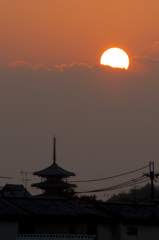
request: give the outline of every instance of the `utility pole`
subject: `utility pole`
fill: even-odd
[[[151,200],[154,200],[154,180],[155,182],[157,177],[158,179],[159,173],[155,173],[154,170],[154,162],[149,162],[149,173],[142,174],[144,175],[142,176],[146,176],[150,178],[151,182]]]
[[[149,165],[149,174],[151,182],[151,199],[154,200],[154,183],[153,182],[155,177],[154,170],[154,162],[150,162]]]

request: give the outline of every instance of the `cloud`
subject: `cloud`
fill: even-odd
[[[159,41],[156,41],[152,43],[151,48],[152,50],[159,53]]]
[[[40,63],[33,65],[27,62],[21,60],[17,60],[8,64],[2,64],[0,65],[5,65],[14,68],[23,69],[21,68],[29,69],[37,71],[43,71],[61,73],[71,71],[75,71],[75,69],[78,71],[84,71],[84,69],[90,71],[93,69],[98,72],[98,69],[103,69],[103,70],[107,69],[107,71],[111,71],[112,69],[111,67],[102,66],[98,64],[90,65],[85,63],[79,62],[73,62],[69,64],[65,64],[55,65],[51,67],[44,66],[44,65]],[[152,70],[155,63],[158,64],[159,60],[159,58],[152,56],[148,53],[144,55],[134,55],[134,56],[130,58],[130,64],[129,69],[126,71],[142,75]],[[158,48],[158,42],[154,42],[154,48]],[[113,72],[117,70],[113,69]],[[118,70],[121,71],[123,70]]]
[[[159,63],[159,54],[158,57],[156,57],[147,53],[148,54],[140,55],[134,55],[132,60],[130,68],[131,68],[133,72],[139,73],[143,75],[144,75],[149,72],[153,72],[157,70],[157,67]]]
[[[54,71],[57,71],[57,68],[51,68],[45,67],[45,66],[41,64],[37,64],[33,66],[29,63],[21,60],[16,60],[16,61],[9,63],[8,66],[13,67],[27,67],[31,69],[38,70]]]
[[[16,60],[16,61],[9,63],[8,66],[13,67],[26,67],[36,70],[43,70],[50,71],[61,72],[61,73],[67,68],[73,68],[78,67],[76,68],[81,67],[90,68],[90,69],[94,66],[89,65],[85,63],[81,63],[73,62],[69,64],[64,64],[56,65],[52,67],[49,68],[41,64],[40,63],[33,66],[29,63],[21,60]]]
[[[112,68],[108,66],[102,66],[98,64],[91,65],[84,63],[77,62],[73,62],[69,64],[65,64],[55,65],[51,67],[48,68],[48,67],[41,64],[32,65],[29,63],[21,60],[17,60],[8,64],[3,64],[5,65],[14,68],[23,69],[21,68],[29,69],[37,71],[44,71],[61,73],[71,71],[75,71],[75,69],[78,71],[84,71],[84,69],[90,71],[93,69],[97,71],[100,69],[106,70],[108,71],[112,71]],[[136,72],[140,73],[138,72],[144,71],[147,69],[145,65],[143,68],[143,59],[150,59],[149,57],[150,56],[134,56],[133,61],[130,62],[130,66],[128,70],[126,71]],[[113,72],[118,71],[124,71],[125,73],[125,70],[121,69],[114,69],[113,67]],[[155,60],[153,59],[151,59],[151,60]],[[140,64],[139,62],[140,60]]]
[[[21,60],[17,60],[8,64],[10,67],[26,66],[30,68],[33,68],[34,69],[31,65],[31,64]]]
[[[55,71],[59,72],[59,70],[55,67],[53,67],[49,68],[41,64],[37,64],[32,68],[35,70],[42,70],[51,71]]]
[[[159,41],[158,40],[154,41],[154,42],[150,44],[145,46],[144,53],[143,55],[138,56],[134,56],[134,58],[143,59],[149,59],[155,61],[159,61]]]
[[[80,63],[74,62],[70,64],[65,64],[55,65],[56,68],[60,70],[60,72],[61,72],[65,71],[63,70],[67,68],[79,67],[83,66],[82,67],[90,68],[90,69],[94,66],[90,65],[89,65],[85,63]]]
[[[137,59],[143,61],[144,60],[148,60],[156,62],[159,61],[159,58],[156,58],[147,54],[146,55],[142,55],[138,56],[140,55],[136,55],[132,58]]]

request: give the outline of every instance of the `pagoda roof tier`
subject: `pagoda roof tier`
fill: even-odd
[[[65,183],[65,182],[54,183],[46,181],[44,182],[32,184],[33,187],[36,187],[42,189],[51,189],[49,188],[56,189],[65,189],[70,188],[74,188],[78,187],[74,184]]]
[[[46,177],[46,178],[50,176],[51,177],[55,176],[66,177],[74,176],[76,175],[72,172],[67,171],[57,165],[55,161],[52,165],[40,171],[34,172],[33,174],[38,176],[45,177]]]

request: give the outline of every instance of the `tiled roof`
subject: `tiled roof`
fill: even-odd
[[[30,214],[39,215],[45,215],[64,216],[79,216],[83,215],[85,216],[92,215],[93,217],[94,213],[94,212],[75,203],[66,199],[50,198],[41,198],[35,197],[37,198],[31,197],[33,198],[7,198],[6,200],[13,205],[14,205]]]
[[[13,205],[7,201],[1,198],[0,199],[0,215],[5,215],[7,217],[9,215],[25,215],[28,214],[24,212],[24,211]]]
[[[100,208],[104,211],[108,212],[114,216],[123,218],[124,219],[149,219],[147,220],[154,219],[159,220],[159,208],[157,204],[150,203],[146,204],[142,204],[116,203],[100,203]]]
[[[75,176],[75,174],[71,172],[67,171],[60,167],[55,163],[52,164],[52,165],[47,168],[43,169],[43,170],[32,173],[35,175],[44,177],[51,176],[59,176],[66,177]]]
[[[92,235],[67,235],[63,234],[61,235],[52,234],[54,235],[50,234],[19,234],[16,239],[17,240],[92,240],[96,237]]]
[[[142,204],[111,203],[103,202],[98,202],[95,206],[89,207],[84,207],[73,202],[67,199],[38,197],[6,197],[4,198],[0,198],[0,215],[20,215],[43,216],[50,217],[54,216],[53,220],[54,219],[58,218],[60,219],[64,217],[65,219],[69,217],[81,217],[84,219],[86,217],[94,219],[113,220],[121,219],[126,220],[144,220],[149,221],[153,220],[155,221],[159,221],[159,205],[154,203]]]
[[[87,210],[88,209],[94,212],[96,215],[97,216],[100,218],[109,219],[107,220],[113,219],[113,214],[112,214],[108,211],[101,209],[103,208],[99,208],[96,206],[87,206]]]
[[[0,195],[3,196],[21,197],[28,197],[32,195],[25,189],[23,185],[13,184],[6,184],[2,189],[0,192]]]

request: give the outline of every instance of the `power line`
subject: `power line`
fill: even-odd
[[[9,179],[14,179],[12,177],[0,176],[0,178]]]
[[[131,186],[135,183],[133,183],[133,182],[126,185],[122,185],[118,187],[111,188],[107,189],[107,191],[116,190],[127,187]],[[140,184],[148,181],[147,180],[147,179],[143,180],[141,182],[141,180],[136,184]]]
[[[88,193],[99,192],[108,191],[115,190],[131,186],[135,183],[136,184],[142,183],[147,181],[147,177],[146,176],[143,176],[136,178],[129,181],[127,181],[123,183],[115,185],[105,188],[93,190],[80,192],[75,192],[78,193]]]
[[[110,179],[122,176],[130,174],[144,169],[148,167],[150,165],[147,165],[138,169],[127,172],[120,174],[109,177],[96,179],[87,180],[83,180],[71,181],[68,182],[74,182],[78,183],[83,182],[90,182],[101,181]]]

